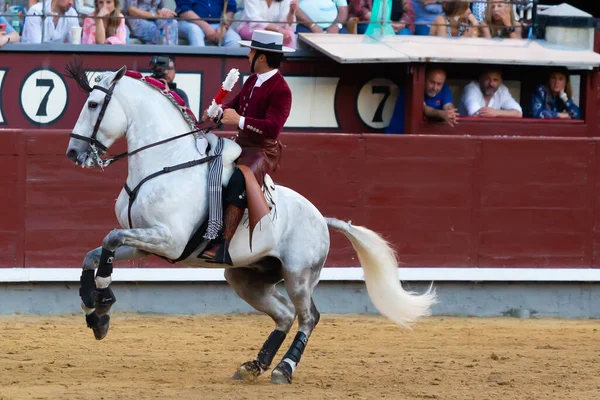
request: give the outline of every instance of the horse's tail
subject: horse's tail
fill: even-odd
[[[326,218],[328,227],[343,233],[351,242],[357,254],[364,273],[365,281],[368,293],[375,306],[381,313],[395,322],[409,328],[410,324],[420,317],[431,315],[431,307],[436,301],[436,295],[432,285],[425,294],[418,295],[413,292],[408,292],[403,289],[398,277],[398,263],[395,252],[386,241],[378,234],[364,227],[356,226],[334,218]]]

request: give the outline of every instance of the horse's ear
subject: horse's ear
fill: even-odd
[[[122,66],[117,72],[112,82],[115,83],[121,79],[123,77],[127,70],[126,66]]]

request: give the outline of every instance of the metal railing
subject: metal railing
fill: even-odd
[[[519,21],[527,21],[526,29],[531,29],[531,38],[536,38],[538,23],[538,12],[553,6],[539,4],[539,0],[507,0],[502,3],[511,4],[515,13],[518,17]],[[381,1],[380,15],[370,21],[354,21],[358,25],[362,25],[375,24],[379,25],[379,34],[384,35],[386,27],[391,26],[390,15],[393,11],[389,9],[390,5],[390,1],[386,0],[373,0],[376,1]],[[7,0],[5,9],[0,14],[12,23],[17,19],[20,25],[23,18],[41,18],[43,27],[47,18],[55,17],[46,8],[47,3],[43,1],[42,10],[42,15],[38,16],[28,16],[11,13],[6,12],[9,4],[9,0]],[[287,22],[273,21],[259,21],[240,19],[233,19],[230,23],[258,23],[280,25],[287,25]],[[219,18],[205,18],[199,19],[212,23],[223,23],[223,17]],[[175,18],[163,18],[156,16],[153,20],[166,19],[174,19],[180,21],[192,22],[195,20]],[[62,16],[59,18],[77,18],[81,21],[85,18],[90,18],[85,15],[77,16]],[[473,0],[464,2],[471,3],[488,3],[488,0]],[[441,4],[451,2],[456,2],[456,0],[439,0],[435,3]],[[47,34],[46,29],[42,29],[42,44]],[[317,24],[327,24],[332,21],[312,21]],[[128,16],[123,17],[127,20],[141,19]],[[412,23],[412,25],[420,25],[417,23]],[[600,19],[599,21],[597,26],[600,26]]]

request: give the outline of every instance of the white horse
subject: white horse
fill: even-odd
[[[115,73],[109,72],[98,75],[94,88],[90,88],[81,66],[69,70],[89,95],[71,135],[66,156],[82,167],[103,166],[100,156],[119,138],[126,137],[129,155],[127,187],[134,188],[147,177],[164,168],[195,160],[196,165],[166,173],[145,181],[130,204],[131,193],[122,190],[115,205],[116,216],[122,228],[110,231],[100,247],[89,252],[84,260],[80,292],[88,326],[92,328],[97,339],[102,339],[108,331],[110,306],[115,300],[109,286],[113,260],[140,258],[153,254],[173,260],[181,256],[189,240],[207,218],[209,161],[220,139],[211,133],[198,138],[186,134],[193,126],[170,97],[143,81],[127,76],[125,66]],[[197,256],[208,243],[205,239],[191,254],[181,261],[183,265],[210,268],[225,267],[225,278],[238,295],[254,308],[269,315],[275,322],[276,328],[265,342],[256,359],[245,363],[234,373],[234,379],[252,379],[267,370],[297,316],[299,324],[297,334],[289,349],[272,373],[271,383],[291,383],[292,376],[312,332],[319,321],[320,315],[312,299],[313,290],[317,284],[330,247],[328,227],[344,234],[352,243],[362,266],[369,295],[378,310],[393,321],[407,327],[418,318],[430,314],[430,308],[435,301],[433,288],[421,295],[405,291],[399,283],[396,254],[385,240],[369,229],[331,218],[326,218],[303,196],[286,187],[273,185],[268,176],[265,181],[270,197],[271,212],[261,220],[253,234],[251,250],[249,243],[249,229],[242,220],[229,247],[234,266],[207,263]],[[224,139],[222,154],[224,186],[233,170],[241,148],[233,141]],[[289,300],[278,291],[275,285],[283,280]],[[204,137],[210,144],[210,151],[205,155],[202,143]]]

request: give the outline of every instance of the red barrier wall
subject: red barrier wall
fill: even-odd
[[[508,138],[445,136],[284,133],[282,139],[286,146],[281,171],[274,175],[275,180],[303,194],[326,215],[353,221],[382,233],[395,245],[405,266],[466,267],[598,267],[600,252],[600,217],[596,205],[600,202],[598,144],[596,138]],[[117,225],[112,208],[126,176],[126,163],[118,163],[104,171],[77,169],[64,155],[68,141],[68,130],[0,131],[0,182],[3,187],[0,196],[0,267],[79,267],[86,252],[100,245],[104,236]],[[358,263],[348,241],[341,234],[332,234],[332,249],[327,266],[354,266]],[[169,266],[164,261],[155,258],[129,264],[133,266]],[[125,149],[120,146],[110,150],[113,154]]]

